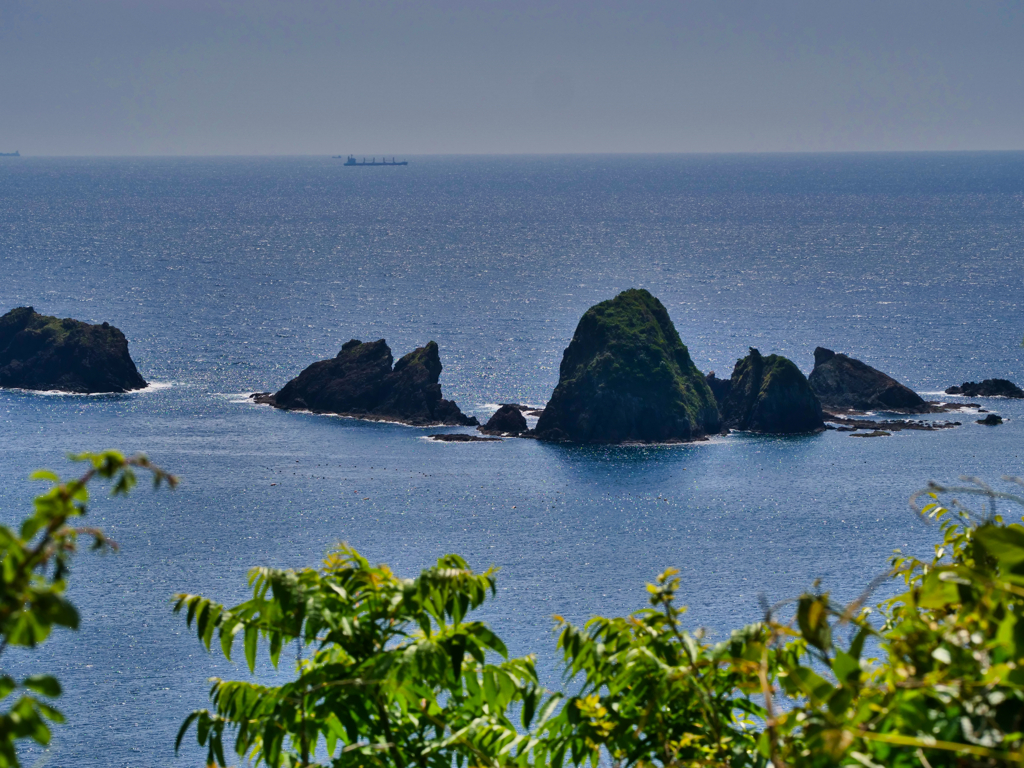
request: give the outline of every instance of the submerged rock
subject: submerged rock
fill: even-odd
[[[818,346],[814,353],[815,365],[808,379],[811,388],[825,408],[860,410],[876,410],[923,413],[933,411],[934,407],[923,400],[919,395],[882,372],[860,361]]]
[[[959,386],[952,386],[944,390],[946,394],[974,397],[1002,397],[1019,399],[1024,397],[1024,390],[1009,380],[995,378],[997,379],[986,379],[979,383],[975,382],[966,382]]]
[[[468,442],[502,442],[501,438],[493,437],[483,437],[476,435],[461,433],[445,433],[441,434],[434,434],[426,436],[432,440],[442,442],[451,442],[455,443]]]
[[[791,434],[821,431],[825,429],[821,404],[811,389],[805,376],[793,362],[779,355],[762,356],[757,349],[751,348],[747,356],[737,361],[729,382],[716,380],[712,387],[717,397],[721,393],[719,405],[725,427],[765,433]]]
[[[976,420],[976,423],[983,425],[990,426],[999,425],[1003,423],[1003,419],[999,415],[990,413],[982,419]]]
[[[485,433],[518,434],[527,431],[527,423],[522,410],[527,407],[513,404],[503,404],[480,430]]]
[[[0,317],[0,387],[20,388],[36,390],[56,390],[75,393],[120,393],[145,388],[148,384],[139,373],[129,353],[127,340],[119,329],[106,323],[94,325],[68,318],[63,319],[39,314],[31,307],[19,307]]]
[[[878,420],[862,418],[852,418],[826,413],[825,417],[827,421],[840,425],[835,430],[851,432],[861,430],[868,430],[894,432],[906,430],[915,431],[933,431],[958,427],[963,425],[958,421],[932,421],[897,419],[886,419]]]
[[[345,344],[335,358],[314,363],[289,382],[275,395],[255,395],[255,401],[290,410],[308,410],[319,413],[331,413],[373,420],[396,421],[413,425],[440,425],[476,426],[479,422],[474,418],[465,416],[454,402],[443,399],[438,379],[442,370],[437,344],[432,341],[402,357],[392,368],[392,353],[385,341],[363,342],[353,339]]]
[[[540,439],[595,443],[649,442],[675,442],[699,439],[720,430],[720,417],[715,399],[701,373],[697,370],[661,302],[644,289],[632,289],[590,308],[582,317],[561,362],[559,381],[533,432]]]

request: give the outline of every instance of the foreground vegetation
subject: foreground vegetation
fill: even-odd
[[[952,489],[933,486],[917,498],[922,516],[936,522],[941,539],[931,559],[894,556],[890,570],[848,606],[816,591],[765,609],[763,619],[714,644],[685,625],[685,609],[676,604],[681,581],[671,569],[648,586],[650,607],[627,617],[592,619],[580,628],[558,618],[569,693],[547,691],[538,682],[533,657],[509,658],[503,642],[471,614],[496,592],[496,572],[474,573],[457,555],[448,555],[414,579],[403,579],[342,545],[317,570],[254,569],[250,575],[252,598],[231,608],[197,595],[177,595],[175,606],[205,645],[229,657],[239,648],[252,672],[263,653],[275,666],[296,647],[294,674],[282,686],[214,679],[210,708],[191,713],[179,731],[178,747],[193,729],[212,766],[250,759],[268,766],[392,766],[396,767],[613,765],[620,766],[924,766],[1024,765],[1024,525],[1004,521],[1000,509],[1024,507],[1024,499],[980,486]],[[84,512],[84,488],[91,476],[66,484],[47,474],[54,485],[18,534],[2,528],[3,592],[0,620],[4,646],[42,642],[53,625],[76,627],[78,617],[62,597],[64,568],[75,541],[67,520]],[[13,742],[20,737],[47,742],[46,721],[60,718],[41,698],[60,693],[54,678],[3,679],[0,703],[21,691],[20,698],[0,714],[0,766],[17,765]],[[91,455],[92,473],[113,480],[115,491],[127,490],[144,460]],[[872,589],[892,578],[901,594],[869,609]],[[955,499],[973,496],[985,506],[977,513]]]
[[[55,627],[79,628],[79,614],[65,596],[70,563],[83,537],[88,541],[92,550],[114,550],[117,546],[98,529],[78,525],[86,515],[89,498],[89,484],[97,480],[107,482],[115,496],[127,493],[137,482],[136,471],[142,470],[152,474],[155,487],[176,485],[176,478],[151,465],[144,456],[126,458],[115,450],[97,454],[87,453],[71,457],[73,461],[85,463],[89,468],[79,477],[65,482],[52,472],[39,471],[31,478],[50,483],[50,490],[35,498],[33,513],[24,519],[17,530],[0,525],[0,665],[9,647],[35,647],[46,640]],[[19,765],[15,747],[17,740],[31,740],[45,746],[51,740],[50,723],[64,723],[63,715],[50,702],[61,694],[61,687],[56,678],[48,674],[35,674],[20,680],[4,673],[0,666],[0,768]]]

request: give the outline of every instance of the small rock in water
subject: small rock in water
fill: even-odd
[[[1004,420],[998,414],[991,413],[982,419],[976,420],[976,423],[988,426],[992,426],[1002,424]]]
[[[952,386],[944,390],[946,394],[960,395],[971,397],[1003,397],[1017,399],[1024,398],[1024,390],[1007,379],[986,379],[979,383],[975,382],[965,382],[959,386]]]
[[[455,433],[451,434],[434,434],[426,436],[430,439],[441,442],[501,442],[501,438],[491,437],[484,437],[462,433]]]
[[[480,430],[486,434],[519,434],[529,429],[522,411],[524,407],[511,404],[506,404],[501,406]]]
[[[891,433],[889,432],[878,430],[874,430],[876,431],[861,433],[856,433],[849,435],[852,437],[861,437],[865,438],[887,436],[891,436]]]

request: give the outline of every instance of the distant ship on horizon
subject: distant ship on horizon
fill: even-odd
[[[362,162],[356,160],[353,155],[348,155],[344,164],[346,166],[404,166],[408,165],[408,161],[400,161],[396,162],[394,156],[390,162],[384,157],[381,162],[377,162],[375,157],[368,163],[363,156]],[[343,156],[333,156],[333,159],[341,159]]]
[[[16,151],[12,153],[6,153],[0,152],[0,157],[20,157],[20,151]]]

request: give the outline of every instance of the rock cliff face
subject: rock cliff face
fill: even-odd
[[[631,289],[590,308],[582,317],[561,362],[559,381],[533,432],[539,439],[594,443],[649,442],[674,442],[698,439],[720,431],[720,419],[716,402],[704,379],[691,360],[663,305],[646,290]]]
[[[825,408],[864,410],[877,410],[919,413],[929,412],[933,408],[913,391],[880,371],[860,361],[818,346],[814,353],[815,366],[808,379],[811,388]]]
[[[809,386],[807,379],[792,361],[777,355],[762,356],[757,349],[751,347],[749,355],[738,360],[728,382],[716,380],[716,395],[722,394],[719,404],[725,426],[735,429],[766,433],[790,434],[816,432],[825,429],[821,404]]]
[[[289,410],[309,410],[320,413],[331,413],[375,420],[398,421],[413,425],[451,425],[474,426],[479,422],[474,418],[465,416],[454,402],[443,399],[438,379],[442,370],[437,344],[432,341],[401,358],[392,368],[393,356],[385,340],[364,343],[356,339],[345,343],[336,358],[313,363],[276,393],[255,396],[256,401]]]
[[[731,379],[721,379],[717,378],[715,372],[711,370],[705,379],[717,402],[721,406],[731,390]]]
[[[527,431],[527,423],[520,407],[514,404],[503,404],[498,410],[480,430],[489,434],[520,434]]]
[[[986,379],[979,383],[973,382],[966,382],[959,386],[953,386],[946,389],[944,393],[972,397],[991,397],[1024,398],[1024,390],[1006,379]]]
[[[0,317],[0,386],[38,390],[57,390],[75,393],[121,393],[146,387],[147,383],[139,373],[129,354],[126,338],[120,330],[106,323],[94,325],[71,319],[61,319],[36,313],[32,307],[19,307]]]

